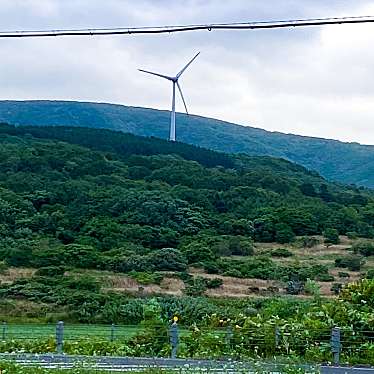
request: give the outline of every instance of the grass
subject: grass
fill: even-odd
[[[8,340],[13,339],[32,339],[53,337],[55,336],[56,326],[55,324],[9,324],[0,326],[0,338]],[[92,337],[105,340],[111,340],[112,328],[110,325],[98,325],[92,324],[88,325],[82,324],[70,325],[68,324],[64,326],[64,340],[77,340]],[[141,330],[141,326],[114,326],[114,339],[123,339],[131,337]]]
[[[27,366],[23,366],[7,362],[0,362],[0,374],[99,374],[118,373],[118,370],[112,371],[104,371],[96,369],[89,369],[82,367],[78,367],[71,369],[47,369]],[[136,374],[161,374],[184,373],[197,374],[208,373],[212,372],[216,373],[216,370],[192,368],[187,368],[178,368],[174,370],[150,369],[145,369],[137,371],[131,370],[131,373]],[[312,369],[306,371],[303,369],[290,365],[282,365],[281,368],[277,368],[277,372],[287,374],[302,374],[304,373],[314,374],[318,373]],[[272,370],[271,372],[263,369],[262,363],[254,364],[253,371],[254,374],[269,374],[275,372]],[[248,372],[248,369],[235,368],[235,372],[244,374]],[[233,368],[228,368],[226,373],[232,373]]]
[[[28,324],[12,324],[0,325],[0,340],[28,340],[48,338],[55,338],[56,328],[56,324]],[[77,341],[88,338],[95,338],[95,340],[110,341],[112,337],[112,325],[85,324],[64,324],[64,341]],[[113,334],[114,340],[125,340],[135,335],[144,329],[139,325],[120,325],[114,327]],[[180,331],[180,336],[185,336],[189,334],[189,330],[181,328]],[[224,333],[224,331],[217,330],[217,333]]]
[[[19,365],[10,363],[2,362],[0,365],[0,374],[62,374],[103,374],[114,373],[114,371],[104,371],[96,369],[87,369],[78,367],[73,369],[48,369],[36,367],[24,366]],[[171,372],[164,371],[151,369],[147,369],[142,371],[130,371],[134,374],[156,374],[161,373],[166,374],[170,374]],[[118,370],[115,371],[118,373]]]

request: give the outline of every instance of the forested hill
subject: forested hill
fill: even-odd
[[[1,231],[3,249],[9,245],[9,253],[31,235],[36,241],[48,238],[56,246],[73,243],[88,245],[95,249],[106,250],[130,246],[144,255],[149,249],[169,247],[183,249],[187,244],[204,236],[213,238],[219,235],[243,235],[259,241],[289,241],[296,235],[309,235],[320,234],[327,229],[336,229],[341,235],[351,231],[362,237],[373,237],[374,198],[370,191],[329,183],[316,174],[288,161],[267,157],[231,156],[191,146],[104,130],[82,128],[48,127],[17,128],[6,125],[0,125],[0,205]],[[209,155],[209,165],[203,165],[204,155]],[[169,154],[164,154],[163,146],[168,149]]]
[[[345,143],[333,140],[305,137],[266,131],[251,127],[247,127],[212,119],[190,115],[178,114],[178,121],[177,134],[180,141],[208,148],[231,153],[246,153],[250,155],[267,155],[285,158],[317,171],[326,178],[347,183],[354,183],[374,188],[374,146],[365,146],[354,143]],[[0,120],[14,125],[52,125],[79,126],[110,129],[123,131],[145,136],[153,136],[161,138],[168,138],[169,113],[165,111],[108,104],[54,101],[0,101]]]

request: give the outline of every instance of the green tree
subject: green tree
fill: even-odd
[[[329,245],[330,244],[337,244],[340,242],[339,235],[338,231],[336,229],[332,228],[328,228],[323,232],[324,238],[324,242]]]

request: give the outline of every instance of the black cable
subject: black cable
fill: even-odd
[[[205,30],[247,30],[266,29],[287,28],[346,24],[374,23],[374,16],[357,16],[355,17],[341,17],[319,18],[301,19],[291,20],[269,21],[244,22],[209,24],[185,25],[174,26],[138,27],[103,28],[79,29],[44,30],[36,31],[4,31],[0,32],[0,38],[14,38],[37,37],[66,36],[83,36],[106,35],[158,34]]]

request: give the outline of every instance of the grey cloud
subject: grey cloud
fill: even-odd
[[[2,63],[0,78],[0,99],[62,99],[103,101],[168,109],[170,105],[170,88],[167,82],[142,75],[136,71],[138,67],[150,68],[168,73],[176,72],[198,49],[203,53],[181,81],[190,110],[194,113],[261,127],[266,129],[374,143],[374,110],[371,105],[374,97],[371,69],[374,62],[373,42],[374,28],[370,26],[335,26],[322,28],[236,32],[201,32],[175,35],[80,38],[60,38],[1,41],[0,56]],[[155,25],[314,17],[357,14],[374,11],[371,0],[334,0],[330,1],[320,0],[204,0],[105,0],[15,0],[1,1],[0,14],[3,30],[26,29]],[[182,110],[181,102],[177,107]]]

